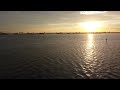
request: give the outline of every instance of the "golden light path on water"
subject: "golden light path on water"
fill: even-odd
[[[97,63],[96,52],[95,54],[94,40],[94,35],[92,34],[88,34],[87,38],[88,38],[86,42],[85,52],[85,56],[84,59],[85,57],[84,61],[84,65],[86,66],[83,67],[84,73],[87,73],[85,74],[89,77],[96,71],[94,69]]]

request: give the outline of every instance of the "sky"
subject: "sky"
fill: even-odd
[[[120,11],[0,11],[0,32],[35,32],[83,32],[87,31],[82,25],[83,22],[96,21],[102,23],[102,25],[98,30],[97,28],[96,32],[103,32],[107,30],[107,31],[114,32],[120,32]]]

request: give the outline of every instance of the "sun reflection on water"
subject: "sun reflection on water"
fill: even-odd
[[[88,49],[92,49],[93,47],[93,34],[89,34],[88,36],[88,40],[87,47]]]
[[[92,60],[93,58],[94,46],[93,38],[93,34],[88,34],[88,39],[86,45],[86,59],[88,60]]]
[[[84,68],[84,72],[85,72],[87,76],[91,76],[94,71],[94,68],[97,62],[97,60],[94,46],[94,35],[92,34],[88,34],[88,37],[85,49],[85,53],[84,51],[85,55],[84,60],[85,65]]]

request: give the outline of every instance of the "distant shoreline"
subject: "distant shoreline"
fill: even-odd
[[[34,35],[47,34],[97,34],[110,33],[120,33],[120,32],[62,32],[50,33],[46,33],[48,32],[44,33],[46,32],[42,33],[25,33],[21,32],[17,33],[6,33],[0,32],[0,35]]]

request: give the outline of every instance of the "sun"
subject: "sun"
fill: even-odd
[[[101,27],[101,23],[96,21],[92,21],[90,22],[83,22],[82,25],[87,31],[88,32],[96,32],[98,27],[99,29]]]

